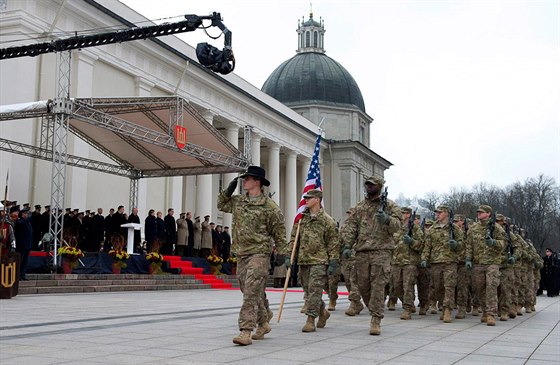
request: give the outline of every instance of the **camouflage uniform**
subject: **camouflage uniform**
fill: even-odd
[[[516,309],[513,305],[513,296],[515,281],[515,276],[514,263],[510,260],[515,260],[520,254],[519,242],[514,237],[510,231],[508,236],[506,232],[506,248],[502,253],[502,261],[500,267],[500,284],[498,290],[498,309],[500,316],[500,320],[505,321],[509,318],[515,318],[516,314]],[[502,214],[497,214],[496,219],[499,222],[503,222],[505,218]]]
[[[223,190],[219,195],[217,205],[218,209],[224,212],[233,214],[233,233],[231,250],[238,259],[237,270],[241,291],[243,295],[243,303],[240,310],[238,323],[240,330],[253,330],[257,324],[261,325],[268,321],[268,316],[266,304],[265,289],[268,273],[271,249],[271,242],[275,243],[279,250],[286,247],[286,231],[284,223],[284,217],[278,205],[271,199],[262,194],[256,197],[251,197],[247,194],[232,196],[228,198]]]
[[[461,250],[463,243],[463,234],[459,227],[451,222],[443,224],[436,221],[432,227],[426,232],[425,243],[420,260],[428,262],[431,268],[431,278],[435,291],[436,299],[443,302],[444,314],[447,309],[450,315],[455,305],[455,291],[457,283],[457,268],[458,256],[457,251]],[[454,238],[458,246],[453,249],[450,245],[451,236],[450,231],[450,224],[453,224]],[[448,206],[440,206],[437,210],[449,211]]]
[[[497,315],[497,292],[500,281],[500,265],[502,261],[502,255],[506,247],[506,239],[504,230],[497,224],[494,225],[494,236],[495,244],[493,247],[489,247],[486,242],[486,238],[489,231],[489,218],[475,223],[469,229],[467,237],[466,256],[466,261],[472,262],[473,266],[473,285],[475,293],[480,301],[483,308],[483,314],[482,321],[486,321],[488,315],[494,317]]]
[[[540,270],[543,266],[543,261],[530,240],[526,240],[530,248],[530,253],[532,261],[532,267],[528,267],[528,271],[531,271],[530,277],[533,279],[530,278],[529,282],[530,295],[529,296],[529,307],[525,306],[527,314],[533,311],[536,304],[536,294],[539,287],[540,277]],[[527,309],[529,308],[529,312]]]
[[[410,244],[406,244],[402,238],[409,233],[408,221],[403,221],[399,232],[395,233],[395,240],[397,243],[392,258],[391,280],[395,296],[402,300],[404,312],[400,319],[410,319],[409,314],[414,311],[414,285],[416,284],[418,275],[418,265],[420,261],[420,253],[423,247],[423,234],[419,226],[415,224],[412,227],[412,231],[410,236],[414,241]]]
[[[431,291],[431,283],[430,268],[424,268],[419,266],[417,285],[418,297],[420,306],[419,315],[426,315],[427,310],[431,303],[431,293],[433,297],[433,293]],[[430,228],[433,224],[433,220],[428,220],[425,222],[425,226],[423,234],[423,246],[425,243],[425,239],[426,233]]]
[[[478,306],[478,301],[471,296],[472,288],[472,272],[465,267],[465,244],[463,244],[462,247],[457,249],[458,264],[457,271],[456,304],[457,302],[458,312],[455,318],[460,319],[464,319],[469,301],[472,297],[473,305]],[[454,217],[454,222],[464,222],[464,216],[457,213]],[[463,242],[465,243],[467,234],[463,226],[462,232]]]
[[[367,305],[372,317],[372,326],[379,326],[380,321],[384,316],[384,290],[389,280],[390,270],[390,262],[395,245],[393,234],[399,230],[401,213],[397,205],[392,200],[387,200],[385,212],[389,217],[388,221],[381,225],[375,217],[380,207],[380,198],[376,197],[372,200],[366,196],[366,199],[357,204],[353,213],[348,219],[340,234],[342,244],[355,250],[355,268],[357,275],[359,292]],[[365,181],[382,185],[384,181],[376,176]],[[369,333],[373,334],[371,328]]]
[[[298,256],[299,276],[305,293],[307,308],[306,314],[314,318],[318,317],[325,309],[325,305],[322,299],[323,290],[327,284],[327,266],[331,260],[338,260],[340,247],[339,245],[338,234],[335,221],[321,208],[317,215],[312,215],[307,209],[304,213],[299,223],[300,227],[298,242]],[[297,224],[292,228],[290,246],[293,245],[297,230]]]

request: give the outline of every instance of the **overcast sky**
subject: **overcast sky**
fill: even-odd
[[[400,192],[409,197],[420,196],[431,191],[448,192],[451,187],[471,187],[480,181],[502,187],[543,173],[560,181],[560,1],[392,1],[364,1],[339,0],[312,2],[314,18],[325,20],[325,53],[344,66],[352,75],[360,87],[368,113],[373,119],[370,148],[394,164],[385,174],[391,197],[396,198]],[[224,23],[233,33],[233,48],[236,59],[236,74],[260,88],[276,67],[294,55],[297,48],[296,29],[300,18],[309,19],[310,1],[230,1],[123,0],[126,4],[151,20],[170,17],[166,21],[179,21],[173,17],[187,14],[207,15],[213,11],[220,12]],[[224,39],[212,40],[200,30],[178,36],[195,47],[198,42],[208,42],[221,49]],[[213,27],[208,33],[216,36],[220,31]]]

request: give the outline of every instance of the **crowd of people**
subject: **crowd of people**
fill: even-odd
[[[156,250],[165,255],[177,255],[187,257],[207,257],[212,253],[221,257],[226,261],[230,256],[231,239],[229,228],[210,222],[210,215],[205,216],[202,223],[197,215],[193,222],[191,212],[181,213],[176,220],[174,216],[174,211],[171,207],[164,218],[161,211],[155,212],[152,208],[144,221],[144,241],[139,230],[134,231],[134,252],[139,253]],[[125,212],[125,208],[121,205],[117,209],[111,208],[106,216],[103,215],[103,208],[99,208],[95,211],[74,209],[68,208],[62,217],[63,229],[62,237],[68,241],[72,240],[84,252],[107,252],[112,248],[116,240],[125,240],[128,229],[120,226],[127,223],[141,223],[137,208],[133,208],[129,215]],[[52,249],[45,243],[51,241],[49,230],[53,215],[49,205],[45,206],[42,212],[42,205],[35,205],[32,213],[29,204],[18,205],[16,201],[3,201],[7,214],[4,220],[4,210],[0,210],[0,221],[6,223],[9,227],[6,232],[5,241],[21,255],[20,280],[27,280],[26,275],[29,252]]]

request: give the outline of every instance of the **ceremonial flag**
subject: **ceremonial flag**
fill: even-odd
[[[319,156],[320,150],[321,134],[320,130],[317,137],[313,155],[308,172],[307,178],[305,184],[300,202],[297,211],[294,223],[296,223],[302,218],[302,214],[306,208],[305,201],[303,197],[307,191],[314,189],[322,190],[322,186],[320,176]]]

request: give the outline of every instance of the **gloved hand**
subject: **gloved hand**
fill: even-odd
[[[384,225],[388,223],[390,219],[390,217],[383,211],[379,211],[375,213],[375,217],[378,223],[382,225]]]
[[[516,257],[512,255],[512,257],[511,255],[508,259],[508,264],[512,264],[511,265],[515,264],[516,260]]]
[[[448,243],[450,247],[453,251],[455,251],[458,245],[458,242],[455,240],[454,239],[450,239]]]
[[[534,263],[534,268],[538,269],[542,269],[544,266],[542,262],[538,261]]]
[[[284,264],[287,268],[291,267],[291,262],[290,257],[286,257]]]
[[[423,268],[427,268],[428,266],[428,264],[426,260],[422,260],[424,261],[421,261],[420,266]]]
[[[403,238],[403,242],[407,245],[411,245],[414,241],[409,235],[404,235]]]
[[[224,193],[226,197],[231,197],[235,191],[237,187],[238,179],[238,177],[235,177],[229,184]]]
[[[343,249],[342,254],[343,258],[349,259],[351,257],[352,253],[351,249],[347,246],[346,245]]]
[[[465,266],[468,270],[472,270],[473,266],[472,261],[470,260],[466,260],[465,265]]]
[[[496,244],[496,240],[492,239],[489,235],[485,237],[486,245],[489,247],[494,247]]]
[[[328,275],[333,275],[337,270],[339,266],[338,260],[334,259],[335,260],[331,260],[329,263],[327,271]]]

